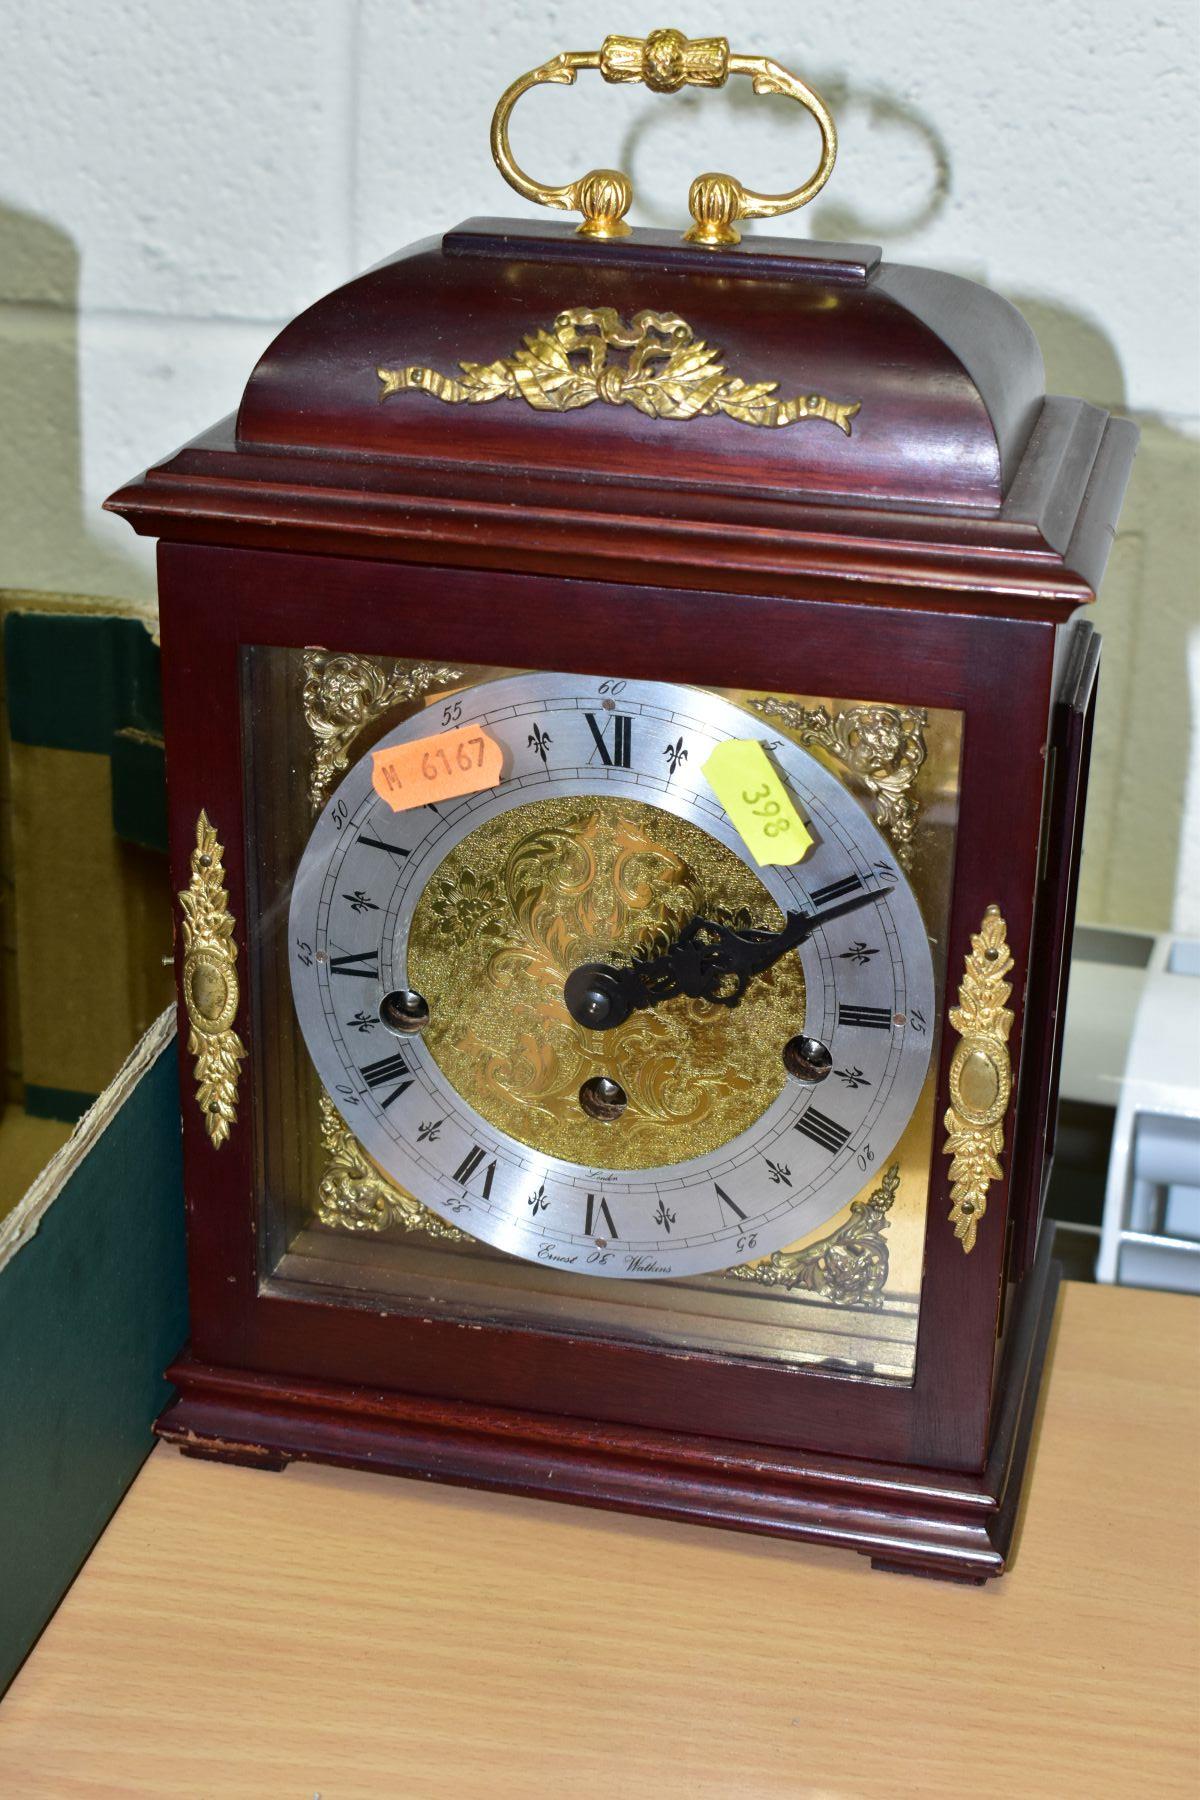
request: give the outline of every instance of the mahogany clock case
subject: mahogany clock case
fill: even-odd
[[[948,708],[964,719],[958,833],[947,950],[950,988],[989,905],[1001,908],[1014,961],[1011,1100],[1002,1168],[969,1255],[949,1224],[949,1159],[934,1145],[915,1374],[911,1386],[640,1344],[386,1311],[319,1292],[271,1292],[257,1250],[254,1017],[244,1004],[236,1024],[249,1049],[230,1139],[215,1147],[197,1107],[185,1012],[180,1031],[193,1335],[160,1431],[193,1451],[268,1464],[308,1457],[842,1543],[892,1565],[979,1581],[1005,1567],[1057,1279],[1036,1242],[1049,1159],[1098,645],[1073,612],[1098,583],[1133,451],[1134,431],[1075,401],[1041,401],[1037,347],[996,299],[951,278],[888,272],[871,251],[762,241],[704,260],[649,233],[598,250],[554,228],[464,227],[348,286],[285,331],[253,376],[237,432],[226,424],[122,491],[109,504],[162,541],[159,558],[173,871],[184,889],[202,809],[219,829],[233,916],[250,921],[241,658],[252,645],[444,660],[811,693],[884,694],[898,706]],[[769,434],[728,420],[668,422],[620,404],[540,416],[521,403],[450,407],[417,393],[390,415],[378,398],[377,364],[397,353],[450,371],[459,359],[490,363],[578,304],[675,311],[743,373],[806,394],[819,385],[878,409],[882,438],[857,465],[827,421]],[[942,1031],[935,1118],[946,1113],[953,1034]],[[239,932],[240,992],[254,981]]]

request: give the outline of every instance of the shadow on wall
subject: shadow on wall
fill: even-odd
[[[1143,432],[1102,592],[1091,616],[1104,641],[1079,905],[1081,919],[1144,929],[1200,932],[1200,896],[1184,863],[1189,801],[1194,814],[1198,796],[1189,793],[1189,761],[1195,762],[1200,720],[1189,684],[1188,646],[1197,624],[1196,575],[1198,539],[1195,498],[1200,485],[1200,443],[1160,417],[1130,409],[1120,362],[1110,341],[1096,321],[1042,295],[1009,294],[1037,334],[1045,357],[1048,392],[1073,394],[1135,418]]]
[[[852,103],[865,115],[871,130],[890,130],[909,140],[910,148],[926,161],[928,170],[925,192],[918,191],[905,210],[884,217],[874,214],[866,216],[826,189],[813,204],[813,236],[833,241],[881,242],[899,245],[935,222],[945,208],[951,190],[951,167],[948,147],[938,131],[913,108],[881,88],[851,88],[842,77],[834,77],[823,92],[836,116]]]
[[[102,597],[106,588],[128,592],[130,566],[99,535],[84,493],[78,297],[79,257],[73,240],[55,224],[15,209],[0,207],[0,258],[6,297],[0,304],[0,388],[5,400],[0,469],[5,506],[0,542],[0,611],[14,630],[27,624],[12,614],[54,614],[58,660],[45,670],[50,728],[11,745],[8,708],[0,704],[0,1026],[4,1073],[0,1105],[36,1088],[62,1100],[37,1108],[43,1116],[69,1118],[111,1077],[141,1028],[166,1002],[161,955],[171,942],[164,859],[114,836],[111,728],[94,744],[88,737],[90,713],[104,711],[111,672],[103,660],[78,662],[110,628],[111,614],[149,618],[150,608]],[[20,690],[27,715],[32,684],[26,671]],[[126,624],[123,629],[140,644],[143,626]],[[18,913],[23,961],[17,977]],[[75,645],[79,668],[62,660]],[[81,993],[89,998],[81,1018],[75,1003]],[[143,730],[134,748],[152,748]],[[97,964],[92,945],[106,946]]]
[[[1157,930],[1200,930],[1200,894],[1181,887],[1189,760],[1200,725],[1189,688],[1186,644],[1195,624],[1196,511],[1194,498],[1200,476],[1200,445],[1159,418],[1134,413],[1143,437],[1094,621],[1104,640],[1098,722],[1094,747],[1079,908],[1084,920]],[[924,181],[905,183],[906,202],[890,211],[848,203],[829,186],[808,208],[807,233],[817,240],[882,243],[889,258],[904,262],[906,249],[941,216],[951,195],[952,173],[949,151],[938,131],[912,107],[884,89],[852,86],[840,75],[812,78],[837,116],[853,108],[870,130],[890,133],[905,150],[906,167],[925,168]],[[1117,413],[1129,412],[1123,369],[1112,344],[1097,321],[1044,294],[1008,294],[1039,337],[1046,365],[1047,392],[1077,396]],[[626,133],[619,161],[632,174],[641,217],[668,230],[680,226],[679,203],[658,204],[644,192],[655,180],[667,135],[694,138],[705,95],[676,96],[670,108],[647,104]],[[721,101],[741,114],[764,105],[747,81],[730,82]],[[768,221],[745,229],[795,231],[796,220],[777,226]],[[980,269],[951,265],[951,272],[980,280]],[[1090,280],[1102,304],[1102,276]]]
[[[0,589],[19,587],[59,592],[129,592],[130,565],[96,533],[85,509],[82,458],[82,402],[80,376],[79,257],[74,241],[59,227],[41,218],[0,204],[0,265],[5,271],[6,300],[0,304],[0,372],[5,400],[5,428],[0,440],[0,469],[5,489],[6,525],[0,548]]]
[[[913,108],[883,89],[850,86],[843,75],[812,76],[812,84],[825,99],[836,118],[852,106],[865,116],[871,130],[893,130],[928,167],[928,180],[906,207],[885,217],[867,216],[835,194],[832,181],[807,210],[807,235],[826,242],[886,242],[895,246],[929,226],[942,212],[950,191],[949,149],[936,129]],[[637,217],[645,223],[671,230],[686,218],[686,206],[657,204],[647,191],[660,158],[656,146],[666,134],[692,137],[711,96],[687,92],[672,97],[668,108],[652,97],[626,131],[616,165],[631,173],[637,198]],[[736,117],[762,124],[765,103],[747,79],[730,80],[720,103]],[[795,172],[781,177],[791,187],[806,177],[805,154],[814,155],[818,139],[810,121],[808,138],[797,138]],[[796,114],[792,101],[767,100],[767,116],[790,125]],[[749,223],[743,230],[796,232],[796,220],[781,227],[771,221]],[[798,54],[794,61],[783,58],[785,65],[799,68],[804,60]],[[733,171],[745,179],[751,179],[745,167]]]

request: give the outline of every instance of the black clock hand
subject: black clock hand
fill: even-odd
[[[584,964],[570,973],[564,987],[564,999],[572,1018],[589,1029],[607,1030],[623,1023],[632,1011],[650,1007],[681,994],[733,1008],[739,1004],[751,977],[764,972],[823,926],[894,891],[890,886],[864,892],[815,914],[788,912],[783,929],[737,931],[701,916],[692,918],[666,953],[623,967],[602,963]]]

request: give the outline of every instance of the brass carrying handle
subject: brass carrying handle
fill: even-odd
[[[687,39],[675,29],[658,29],[644,39],[609,35],[599,51],[561,53],[518,79],[503,94],[492,117],[491,152],[502,175],[522,197],[552,208],[582,212],[581,235],[600,239],[626,236],[630,229],[624,217],[634,198],[631,181],[621,170],[595,169],[572,182],[550,187],[525,174],[512,155],[508,123],[517,101],[531,88],[548,83],[573,86],[578,70],[597,70],[607,83],[642,82],[654,92],[673,93],[685,86],[720,88],[731,74],[751,77],[756,94],[781,94],[797,101],[816,119],[823,142],[816,171],[800,186],[782,194],[762,194],[747,188],[732,175],[714,172],[699,175],[690,185],[689,206],[694,223],[685,236],[686,242],[712,247],[738,243],[737,220],[774,217],[806,205],[822,189],[832,172],[837,152],[837,130],[825,102],[811,87],[769,58],[733,55],[725,38]]]

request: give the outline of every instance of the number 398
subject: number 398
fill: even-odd
[[[790,820],[785,816],[779,816],[782,810],[779,802],[773,798],[769,784],[764,784],[753,792],[743,791],[742,797],[743,803],[751,807],[755,817],[763,821],[764,836],[774,837],[790,830]]]

